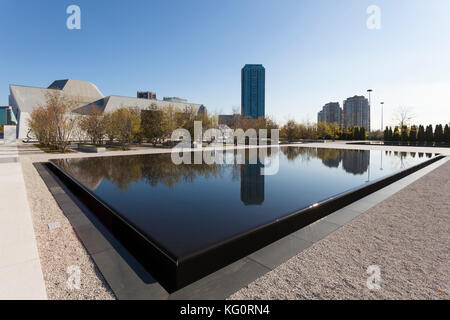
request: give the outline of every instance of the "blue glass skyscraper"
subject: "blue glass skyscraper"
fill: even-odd
[[[251,117],[255,119],[265,116],[265,68],[260,64],[247,64],[242,68],[241,75],[241,112],[242,116]]]

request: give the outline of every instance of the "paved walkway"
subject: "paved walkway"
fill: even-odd
[[[11,299],[47,299],[47,297],[36,242],[30,210],[27,198],[22,171],[21,165],[19,161],[17,147],[4,144],[0,141],[0,300]]]

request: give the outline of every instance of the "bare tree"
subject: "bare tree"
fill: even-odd
[[[44,106],[40,106],[34,109],[31,113],[28,121],[28,125],[32,134],[36,137],[40,144],[47,146],[53,145],[56,146],[56,142],[54,132],[56,131],[50,125],[49,114]]]
[[[289,119],[286,124],[281,128],[281,132],[280,133],[281,137],[285,138],[290,142],[294,139],[298,137],[299,129],[297,124],[294,119]]]
[[[74,141],[82,142],[88,140],[89,138],[85,130],[81,127],[81,123],[83,119],[84,116],[82,115],[75,115],[74,113],[74,117],[75,117],[78,124],[79,125],[76,125],[74,129],[73,134]]]
[[[156,144],[161,142],[168,137],[169,133],[167,128],[168,126],[168,119],[167,112],[162,108],[158,108],[156,104],[151,104],[149,107],[141,112],[141,127],[145,138],[155,146]]]
[[[77,117],[70,113],[74,108],[74,102],[70,99],[62,94],[58,91],[52,93],[48,93],[46,97],[46,108],[49,114],[50,121],[52,125],[55,129],[56,144],[59,149],[64,153],[70,144],[70,140],[75,127],[77,126]]]
[[[403,126],[409,126],[416,115],[412,112],[412,108],[410,107],[404,106],[400,106],[394,111],[394,115],[393,122],[401,128],[403,128]]]
[[[137,108],[124,106],[120,106],[119,108],[112,112],[108,118],[107,126],[111,126],[111,128],[106,130],[107,132],[112,132],[116,139],[121,144],[123,149],[128,148],[128,145],[132,142],[134,137],[140,130],[141,121],[140,110]],[[110,134],[108,133],[108,137]]]
[[[79,126],[84,130],[87,135],[91,140],[94,145],[102,144],[105,135],[106,127],[106,121],[101,110],[97,107],[92,107],[87,115],[82,116]]]
[[[57,147],[60,151],[65,152],[70,143],[71,138],[77,125],[77,117],[70,113],[75,103],[70,99],[62,94],[59,90],[55,90],[46,94],[46,101],[44,105],[41,105],[34,109],[30,115],[29,124],[31,131],[39,141],[41,144]]]

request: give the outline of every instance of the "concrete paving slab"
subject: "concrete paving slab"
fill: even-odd
[[[270,269],[248,258],[243,258],[185,287],[173,293],[169,297],[170,300],[183,300],[200,299],[204,300],[223,299],[244,286],[270,271]]]
[[[289,235],[249,255],[248,258],[249,258],[270,269],[273,269],[288,260],[313,244],[314,243]]]
[[[34,259],[2,268],[0,268],[0,300],[42,300],[47,299],[45,288],[43,284],[43,278],[41,285],[39,279],[42,278],[42,273],[39,259]]]
[[[19,162],[18,157],[4,157],[0,158],[0,163],[10,163]]]
[[[15,159],[17,155],[17,147],[0,145],[0,152],[2,156],[0,163],[0,299],[45,299],[47,298],[34,231],[20,162],[16,161],[10,161],[10,159]]]
[[[311,224],[291,234],[296,237],[313,243],[318,241],[326,236],[330,233],[338,229],[340,226],[334,223],[322,219]]]
[[[361,214],[359,211],[355,211],[347,207],[345,207],[329,215],[324,218],[323,219],[327,221],[341,226],[350,221]]]
[[[17,243],[12,243],[6,246],[0,246],[0,269],[6,267],[14,265],[25,262],[30,260],[34,260],[39,259],[39,256],[34,243],[31,241],[21,241]]]

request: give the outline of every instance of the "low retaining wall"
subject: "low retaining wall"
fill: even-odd
[[[16,126],[10,125],[4,125],[4,135],[3,140],[4,138],[4,144],[12,145],[16,144]]]
[[[83,152],[96,153],[102,153],[106,151],[106,148],[104,147],[97,147],[93,145],[80,145],[79,144],[78,149]]]

